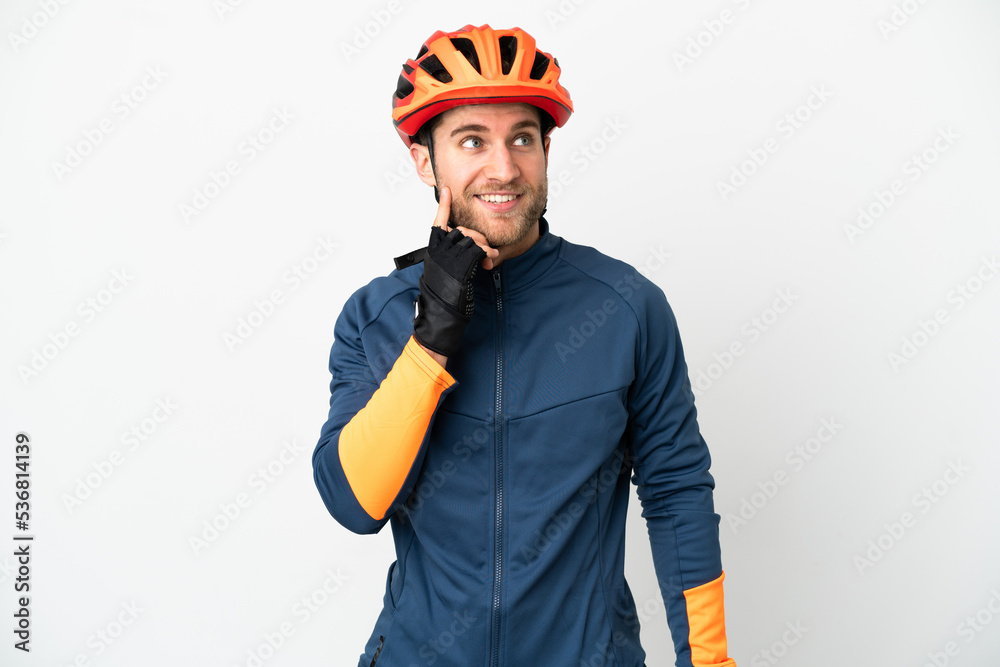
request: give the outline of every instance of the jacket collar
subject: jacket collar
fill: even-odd
[[[506,259],[497,267],[491,270],[484,270],[480,267],[473,280],[476,292],[491,293],[494,289],[494,274],[499,272],[503,293],[514,292],[531,284],[549,269],[557,258],[563,238],[550,233],[547,220],[542,215],[539,219],[539,239],[526,251],[516,257]]]

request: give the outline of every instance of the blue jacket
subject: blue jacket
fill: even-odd
[[[701,437],[677,325],[662,290],[627,264],[552,234],[542,217],[539,241],[523,254],[475,275],[475,312],[463,336],[461,352],[441,367],[411,337],[422,264],[416,263],[371,281],[351,295],[336,323],[330,361],[332,378],[329,416],[313,455],[314,477],[322,499],[336,520],[355,533],[374,533],[390,522],[397,558],[388,568],[383,607],[358,663],[359,667],[517,667],[644,666],[637,610],[624,575],[625,528],[631,478],[637,487],[679,666],[736,666],[726,651],[718,514],[714,512],[709,450]]]

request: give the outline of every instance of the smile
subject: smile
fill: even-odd
[[[476,195],[477,198],[490,203],[499,204],[508,202],[515,199],[520,195],[506,195],[484,194],[482,195]]]

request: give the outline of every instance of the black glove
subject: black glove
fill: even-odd
[[[473,313],[474,301],[472,280],[480,263],[487,255],[474,241],[457,229],[447,232],[441,227],[433,226],[426,252],[423,274],[419,282],[418,312],[414,320],[414,338],[423,346],[446,357],[453,357],[458,351],[461,338]]]

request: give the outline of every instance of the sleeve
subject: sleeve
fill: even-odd
[[[435,414],[445,395],[457,385],[457,381],[418,345],[412,335],[382,383],[377,383],[368,363],[359,326],[357,308],[351,298],[336,322],[330,360],[331,384],[330,411],[312,456],[314,479],[321,497],[332,516],[349,530],[361,534],[378,532],[407,497],[416,481]]]
[[[725,625],[719,531],[720,516],[715,513],[713,500],[714,480],[710,473],[710,453],[697,425],[695,405],[675,317],[662,291],[653,283],[644,283],[644,303],[635,310],[639,319],[639,343],[636,359],[636,377],[629,394],[629,440],[634,458],[634,478],[650,538],[654,564],[665,607],[679,667],[735,667],[735,661],[728,657]]]

